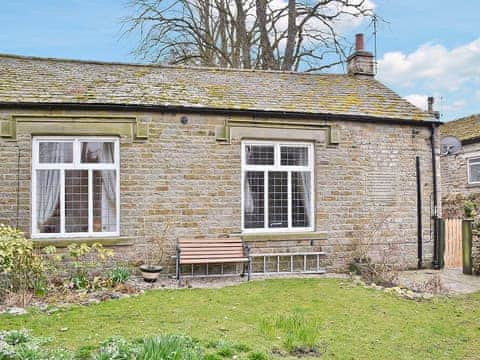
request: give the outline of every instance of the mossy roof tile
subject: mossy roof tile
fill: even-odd
[[[240,70],[109,63],[25,57],[6,55],[0,55],[0,102],[109,104],[134,105],[165,105],[222,109],[240,109],[264,111],[299,112],[318,114],[348,115],[411,120],[432,120],[431,116],[408,102],[373,78],[331,74],[313,74],[251,70]]]
[[[477,114],[462,118],[442,124],[440,128],[440,132],[442,137],[447,136],[453,136],[457,138],[462,141],[480,138],[480,114]]]

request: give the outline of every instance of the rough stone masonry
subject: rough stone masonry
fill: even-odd
[[[407,125],[338,121],[323,123],[338,130],[338,143],[332,144],[320,137],[315,143],[315,232],[302,234],[276,234],[269,237],[250,235],[246,237],[254,252],[325,251],[327,255],[324,261],[329,271],[345,271],[358,249],[367,246],[372,260],[413,267],[417,264],[417,229],[415,159],[419,155],[421,163],[424,259],[429,264],[432,254],[432,243],[430,229],[430,202],[432,191],[432,169],[429,127]],[[136,140],[128,133],[120,134],[120,203],[121,215],[119,240],[103,239],[127,259],[143,261],[145,249],[162,230],[166,223],[171,223],[171,229],[162,243],[166,253],[162,261],[172,269],[170,256],[174,254],[175,239],[179,237],[231,235],[241,233],[241,170],[240,153],[242,132],[232,132],[232,141],[219,141],[215,130],[225,125],[225,117],[199,114],[180,114],[108,112],[108,116],[139,117],[149,126],[148,139]],[[96,133],[96,126],[81,124],[83,117],[106,116],[105,112],[1,110],[0,117],[6,118],[17,115],[32,116],[32,121],[18,121],[16,125],[16,138],[0,138],[0,221],[18,227],[28,235],[31,227],[31,157],[32,131],[36,132],[35,124],[41,123],[48,130],[48,120],[52,115],[59,116],[54,124],[56,130],[85,135]],[[71,128],[71,116],[79,120],[76,130]],[[188,124],[181,124],[181,116],[188,116]],[[289,120],[277,119],[285,125]]]

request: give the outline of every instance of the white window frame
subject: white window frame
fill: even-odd
[[[472,156],[467,159],[467,174],[468,184],[480,184],[480,181],[472,181],[471,178],[471,173],[470,166],[474,164],[480,164],[480,155],[474,155],[476,156]]]
[[[314,147],[312,143],[306,142],[277,141],[257,140],[243,140],[241,147],[241,221],[242,233],[248,234],[251,233],[285,233],[312,232],[315,228],[315,190],[314,181],[315,175],[314,168]],[[280,228],[268,228],[268,222],[269,209],[268,202],[268,171],[282,171],[288,173],[288,227]],[[244,197],[245,175],[247,171],[262,171],[264,174],[264,228],[245,228],[244,220]],[[311,212],[312,216],[309,227],[292,227],[292,192],[291,173],[305,171],[310,172],[311,202]],[[250,165],[246,163],[246,146],[250,145],[262,145],[274,147],[274,165]],[[308,151],[308,166],[297,166],[281,165],[281,153],[280,149],[282,146],[295,147],[307,147]]]
[[[32,141],[32,175],[31,198],[31,230],[32,238],[79,238],[115,237],[120,236],[120,150],[118,137],[92,137],[48,136],[35,136]],[[60,225],[61,231],[58,233],[40,233],[37,228],[37,199],[36,195],[37,187],[37,170],[61,170],[60,211]],[[116,231],[112,232],[93,232],[93,208],[92,175],[94,170],[116,170]],[[89,180],[88,185],[89,189],[88,194],[88,232],[65,232],[65,170],[88,170],[88,176]],[[43,142],[73,142],[73,162],[69,163],[54,163],[47,164],[39,162],[39,144]],[[114,142],[114,163],[81,163],[81,142]]]

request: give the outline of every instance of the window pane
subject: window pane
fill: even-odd
[[[288,227],[288,172],[269,172],[268,177],[268,198],[269,202],[268,206],[269,212],[269,227],[271,228]]]
[[[69,233],[74,232],[88,232],[88,170],[65,170],[65,231]]]
[[[93,171],[93,232],[115,232],[117,228],[116,219],[116,174],[115,170],[104,170],[100,171]]]
[[[308,166],[308,147],[297,147],[281,146],[281,166]]]
[[[69,142],[39,142],[39,163],[71,163],[73,160],[73,143]]]
[[[310,227],[311,211],[311,184],[310,180],[311,174],[308,172],[292,172],[292,227]]]
[[[470,177],[469,181],[472,182],[480,182],[480,164],[471,164],[469,165],[470,169]]]
[[[264,172],[254,172],[250,171],[245,173],[244,192],[244,228],[263,228],[264,226]]]
[[[37,170],[36,175],[36,206],[37,204],[36,214],[37,228],[40,233],[58,233],[61,231],[60,226],[60,170]]]
[[[274,147],[270,145],[247,145],[245,147],[246,155],[245,153],[246,159],[246,164],[251,165],[274,165]]]
[[[114,163],[114,142],[82,142],[81,151],[81,163]]]

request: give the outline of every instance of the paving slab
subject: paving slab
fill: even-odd
[[[423,270],[416,270],[400,272],[399,275],[399,281],[400,285],[410,288],[414,288],[423,284],[430,282],[431,283],[435,281],[435,279],[439,279],[443,290],[442,292],[453,294],[468,294],[480,291],[480,276],[472,275],[466,275],[462,273],[462,269],[448,269],[436,270],[427,269]]]

